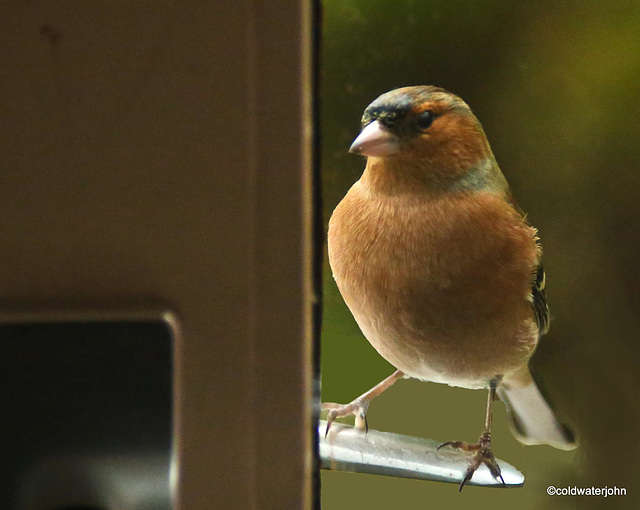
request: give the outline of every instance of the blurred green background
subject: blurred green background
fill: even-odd
[[[550,333],[544,337],[533,360],[533,368],[557,408],[580,435],[581,447],[575,452],[562,452],[546,446],[523,447],[509,434],[502,403],[495,405],[493,441],[495,455],[517,466],[526,476],[525,488],[508,490],[468,487],[459,495],[455,485],[322,471],[323,509],[364,508],[368,510],[399,508],[500,508],[541,509],[640,508],[639,426],[640,422],[640,327],[640,1],[627,1],[385,0],[323,0],[321,86],[322,172],[325,220],[364,168],[364,159],[346,153],[358,132],[361,113],[376,96],[399,86],[426,84],[439,85],[461,96],[481,120],[498,161],[522,207],[542,238],[552,321]],[[486,393],[415,381],[401,381],[372,404],[368,419],[372,428],[443,440],[476,440],[482,430]],[[364,339],[339,294],[325,259],[322,365],[323,401],[348,402],[394,371]],[[627,497],[549,497],[546,486],[626,486]]]

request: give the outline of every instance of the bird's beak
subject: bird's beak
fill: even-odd
[[[399,150],[399,138],[386,127],[376,120],[365,127],[350,147],[349,152],[366,156],[383,157],[389,156]]]

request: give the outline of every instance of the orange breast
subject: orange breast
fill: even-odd
[[[539,256],[534,229],[528,226],[515,210],[499,196],[485,192],[449,194],[442,197],[369,195],[357,182],[333,213],[329,229],[329,258],[338,287],[366,337],[382,356],[398,368],[415,377],[469,387],[484,384],[485,380],[520,368],[532,354],[538,338],[529,297],[533,269]]]

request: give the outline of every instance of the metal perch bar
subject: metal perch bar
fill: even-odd
[[[327,437],[325,439],[326,421],[320,420],[318,430],[321,465],[323,469],[383,475],[446,482],[459,484],[464,476],[469,462],[469,456],[463,452],[446,448],[436,451],[440,443],[433,440],[374,430],[370,429],[366,435],[364,431],[345,424],[333,423]],[[525,478],[516,468],[501,460],[497,460],[506,485],[493,479],[487,467],[483,465],[476,471],[468,485],[495,487],[522,487]]]

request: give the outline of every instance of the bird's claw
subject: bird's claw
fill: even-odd
[[[474,453],[459,487],[460,492],[468,481],[469,482],[475,472],[482,464],[486,465],[494,479],[500,480],[503,485],[505,484],[500,468],[491,450],[491,438],[490,433],[486,432],[480,436],[478,443],[471,443],[460,441],[452,441],[446,442],[438,446],[437,451],[446,446],[449,446],[466,452]]]
[[[326,403],[322,403],[322,410],[328,410],[327,419],[326,417],[327,425],[324,437],[327,437],[330,427],[337,417],[338,418],[354,415],[356,419],[355,426],[368,432],[367,412],[370,402],[368,399],[358,398],[348,404]]]

